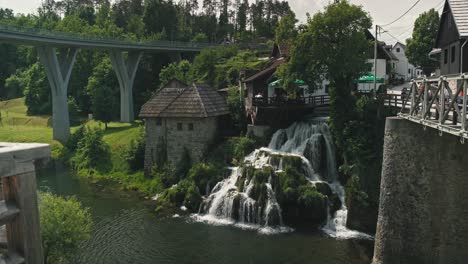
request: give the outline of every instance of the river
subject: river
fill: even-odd
[[[40,170],[38,174],[38,188],[43,191],[48,191],[65,196],[74,195],[84,206],[89,207],[95,223],[90,240],[83,244],[77,255],[76,263],[115,264],[123,263],[194,264],[200,263],[239,264],[283,263],[294,264],[312,263],[323,264],[359,264],[370,263],[371,241],[335,240],[315,231],[296,231],[291,233],[271,235],[262,235],[254,231],[244,230],[230,226],[216,226],[195,222],[188,217],[175,218],[171,217],[158,217],[154,211],[139,198],[135,194],[112,190],[76,177],[65,168],[57,166]]]

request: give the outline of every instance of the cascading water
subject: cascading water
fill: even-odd
[[[296,122],[288,128],[279,130],[274,134],[268,147],[256,150],[244,159],[244,163],[257,169],[268,167],[277,172],[282,172],[286,157],[294,158],[302,162],[301,171],[312,184],[327,183],[335,195],[339,198],[341,205],[337,212],[331,213],[330,207],[326,225],[323,227],[323,231],[330,236],[338,238],[372,238],[365,234],[347,229],[346,225],[347,210],[345,203],[344,190],[337,178],[335,152],[330,132],[325,119],[319,119],[306,122]],[[194,219],[216,224],[232,224],[247,228],[253,228],[268,232],[275,231],[287,231],[292,230],[283,226],[282,211],[281,207],[277,200],[274,185],[270,176],[264,184],[265,194],[262,200],[256,200],[254,194],[258,188],[255,184],[255,176],[248,173],[243,167],[231,168],[232,172],[229,177],[215,185],[202,204],[199,214],[194,215]]]

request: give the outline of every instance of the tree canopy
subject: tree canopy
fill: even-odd
[[[440,21],[439,14],[434,8],[428,11],[423,13],[416,19],[413,32],[412,37],[407,40],[407,46],[405,53],[408,58],[409,62],[416,66],[421,66],[426,74],[428,74],[438,66],[438,62],[430,59],[428,55],[430,51],[434,48]]]

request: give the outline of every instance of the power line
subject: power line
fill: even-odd
[[[411,11],[421,0],[417,0],[408,10],[395,20],[390,23],[383,25],[384,26],[388,26],[398,21],[399,20]]]

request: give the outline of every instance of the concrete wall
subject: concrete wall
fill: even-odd
[[[384,264],[407,263],[415,264],[430,263],[435,264],[449,263],[454,264],[467,262],[468,254],[468,145],[461,144],[458,138],[450,135],[439,136],[436,130],[429,128],[424,131],[422,126],[415,123],[397,118],[388,118],[386,126],[380,203],[373,264]]]
[[[146,141],[145,164],[145,173],[150,172],[151,168],[158,159],[157,155],[164,152],[160,149],[164,147],[167,154],[167,161],[175,167],[181,158],[185,147],[188,151],[193,162],[198,162],[203,156],[208,145],[215,140],[217,129],[217,117],[211,117],[209,118],[162,118],[159,126],[156,118],[150,118],[146,120]],[[189,130],[189,124],[193,124],[193,131]],[[178,124],[182,124],[182,130],[178,130]]]

